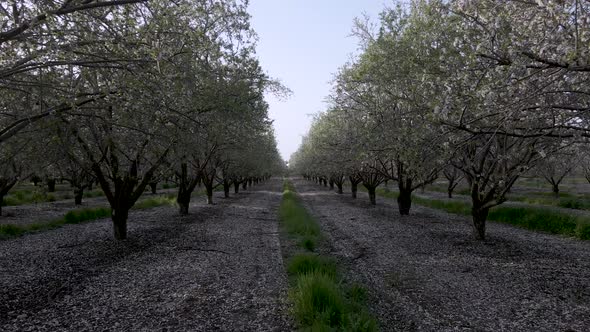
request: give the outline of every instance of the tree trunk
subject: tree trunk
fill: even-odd
[[[153,183],[149,183],[149,185],[151,189],[151,193],[155,195],[156,193],[157,195],[157,184],[159,183],[155,182],[151,182]]]
[[[352,198],[356,199],[357,198],[358,184],[355,182],[351,182],[351,186]]]
[[[112,209],[112,215],[111,217],[113,222],[115,239],[119,240],[123,240],[127,238],[127,224],[128,214],[129,210],[122,208]]]
[[[240,183],[236,181],[234,183],[234,193],[237,194],[239,193],[240,185]]]
[[[189,208],[191,197],[191,192],[184,190],[180,187],[179,188],[176,201],[179,206],[179,214],[182,215],[188,215],[189,213]]]
[[[231,183],[226,181],[225,180],[223,184],[224,192],[224,196],[225,198],[229,198],[230,197],[230,193]]]
[[[448,198],[452,198],[452,195],[454,190],[458,184],[458,182],[456,182],[453,180],[449,180],[449,183],[447,188]]]
[[[213,187],[210,185],[205,184],[207,196],[207,204],[212,205],[213,203]]]
[[[55,192],[56,180],[54,179],[49,179],[47,180],[48,192]]]
[[[247,190],[247,180],[243,182],[242,183],[242,188],[243,190]]]
[[[486,228],[486,220],[488,215],[489,209],[475,208],[474,206],[472,209],[473,228],[474,226],[473,231],[474,235],[477,240],[485,240]]]
[[[84,191],[83,188],[76,188],[74,191],[74,195],[75,205],[80,205],[82,204],[83,194]]]
[[[329,182],[330,190],[334,190],[334,183],[331,179]]]
[[[338,184],[337,182],[337,186],[338,190],[337,193],[339,194],[343,194],[343,185],[340,181]]]
[[[253,183],[253,181],[251,177],[249,180],[248,178],[248,186],[251,187],[252,187]]]
[[[366,187],[369,194],[370,203],[373,205],[376,205],[376,188],[371,186],[370,187],[364,186]]]
[[[405,189],[400,191],[397,199],[400,215],[409,215],[410,210],[412,201],[411,196],[411,191]]]
[[[557,184],[553,184],[552,186],[552,190],[553,194],[556,199],[559,198],[559,185]]]
[[[2,208],[4,204],[4,195],[0,195],[0,216],[2,216]]]

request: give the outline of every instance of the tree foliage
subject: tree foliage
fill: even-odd
[[[475,237],[485,239],[485,223],[489,209],[505,202],[507,193],[519,177],[549,157],[576,143],[585,143],[589,135],[588,117],[590,106],[590,92],[588,88],[590,54],[587,46],[590,42],[590,3],[582,1],[525,1],[415,0],[406,5],[383,10],[377,31],[372,31],[371,25],[357,20],[356,35],[360,37],[361,55],[342,68],[335,79],[330,110],[315,123],[291,163],[308,176],[331,176],[325,165],[331,163],[344,165],[351,180],[358,178],[367,179],[370,196],[374,196],[372,188],[385,178],[397,181],[399,189],[398,204],[403,215],[410,211],[412,191],[433,181],[444,168],[450,176],[448,164],[461,171],[470,188]],[[328,150],[340,152],[327,155]]]

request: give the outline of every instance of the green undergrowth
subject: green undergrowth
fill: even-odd
[[[176,194],[169,194],[155,197],[148,198],[137,202],[132,209],[146,209],[160,206],[169,205],[176,205]]]
[[[532,230],[572,236],[576,237],[583,240],[590,240],[590,218],[586,217],[572,215],[557,211],[553,211],[545,208],[527,207],[498,206],[491,209],[488,216],[488,220],[505,223]],[[446,201],[413,196],[413,200],[418,204],[452,213],[471,216],[471,204],[463,201]]]
[[[529,193],[525,196],[517,195],[510,196],[508,200],[514,201],[518,201],[530,204],[553,206],[564,208],[582,210],[590,210],[590,195],[586,194],[582,195],[578,195],[564,192],[559,194],[559,198],[554,197],[553,193],[537,192]]]
[[[33,189],[19,189],[10,191],[4,198],[2,204],[4,206],[15,206],[39,203],[52,202],[63,200],[74,199],[73,190],[64,191],[64,190],[53,192],[54,193],[47,192],[39,188],[35,188]],[[90,198],[104,196],[104,193],[99,189],[84,192],[84,198]]]
[[[49,193],[38,190],[33,190],[24,189],[20,190],[16,190],[12,192],[5,196],[3,202],[2,201],[3,206],[15,206],[29,204],[33,203],[52,202],[58,200],[55,193]]]
[[[290,282],[289,298],[292,303],[292,313],[302,331],[378,331],[377,324],[374,318],[369,315],[366,308],[366,291],[358,285],[345,285],[339,275],[336,262],[330,258],[313,252],[316,246],[321,239],[320,227],[315,220],[302,205],[291,183],[285,181],[283,197],[279,210],[280,219],[282,228],[298,243],[301,251],[293,255],[287,259],[287,270]]]
[[[104,207],[97,207],[95,208],[85,208],[72,210],[66,213],[62,218],[56,219],[50,221],[24,225],[5,224],[0,226],[0,240],[21,236],[25,234],[54,229],[61,227],[67,224],[78,224],[84,222],[110,217],[112,209]],[[146,209],[161,206],[175,204],[175,195],[162,196],[145,199],[138,202],[134,205],[133,209]]]
[[[283,197],[279,210],[279,214],[282,225],[286,230],[288,234],[298,239],[299,245],[304,248],[310,251],[314,250],[321,234],[319,226],[313,219],[299,201],[297,196],[290,183],[285,183]]]

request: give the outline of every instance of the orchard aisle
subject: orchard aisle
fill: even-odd
[[[274,179],[225,200],[216,193],[216,205],[206,206],[201,199],[191,205],[191,215],[182,218],[171,206],[132,212],[129,222],[129,240],[118,242],[112,240],[112,227],[109,219],[80,224],[0,242],[0,331],[156,330],[187,331],[286,331],[291,329],[286,300],[287,281],[283,266],[278,235],[277,210],[281,199],[282,181]]]
[[[367,194],[359,192],[359,198],[355,201],[346,193],[340,196],[324,187],[297,178],[293,182],[307,209],[318,219],[331,249],[330,254],[338,259],[349,280],[364,285],[369,291],[369,306],[379,321],[382,330],[421,331],[473,330],[482,331],[586,331],[590,321],[590,243],[552,235],[537,233],[490,222],[488,242],[482,243],[472,240],[468,219],[414,205],[410,216],[400,217],[394,201],[378,198],[378,206],[369,206]]]

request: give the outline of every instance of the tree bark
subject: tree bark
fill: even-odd
[[[0,178],[0,216],[2,216],[2,206],[4,203],[4,198],[8,193],[16,184],[18,180],[15,178],[10,179],[4,178]]]
[[[179,214],[182,215],[188,215],[189,211],[189,207],[191,198],[191,192],[184,190],[180,189],[180,186],[178,192],[176,201],[179,206]]]
[[[357,198],[358,184],[355,182],[351,182],[351,186],[352,198],[356,199]]]
[[[127,222],[129,209],[119,207],[119,208],[112,210],[112,215],[111,217],[113,222],[115,239],[119,240],[123,240],[127,238]]]
[[[151,182],[150,184],[149,182],[149,185],[151,189],[151,193],[155,195],[156,193],[157,195],[157,184],[159,183],[155,182]]]
[[[448,189],[447,191],[448,195],[448,198],[452,198],[453,189],[452,191],[452,189]]]
[[[340,181],[338,184],[337,182],[337,189],[338,187],[337,193],[339,194],[343,194],[343,185]]]
[[[247,190],[247,183],[248,185],[247,180],[243,182],[242,183],[242,188],[243,190]]]
[[[473,231],[474,235],[477,240],[485,240],[486,230],[486,222],[489,211],[489,209],[486,209],[473,207],[472,210],[473,227]]]
[[[205,184],[207,196],[207,204],[212,205],[213,203],[213,187],[211,185]]]
[[[224,181],[223,185],[224,191],[224,196],[225,198],[229,198],[230,197],[230,193],[231,183],[227,181]]]
[[[409,214],[411,207],[412,200],[411,196],[411,192],[405,189],[400,191],[397,199],[400,215],[409,215]]]
[[[376,188],[372,186],[365,186],[368,192],[369,196],[370,202],[372,205],[376,205]]]
[[[239,193],[240,185],[240,183],[236,181],[234,181],[234,193],[237,194]]]
[[[54,179],[49,179],[47,180],[48,192],[55,192],[56,180]]]
[[[81,205],[82,203],[83,196],[84,190],[83,188],[79,188],[79,187],[74,190],[74,195],[75,205]]]
[[[559,198],[559,185],[557,184],[552,184],[552,192],[555,198]]]
[[[334,190],[334,183],[331,179],[329,182],[329,184],[330,190]]]
[[[188,173],[188,167],[187,163],[180,163],[180,172],[176,172],[176,176],[178,177],[178,189],[176,202],[178,203],[179,207],[179,215],[189,215],[189,209],[192,193],[197,185],[201,180],[200,175],[196,175],[191,178]]]

